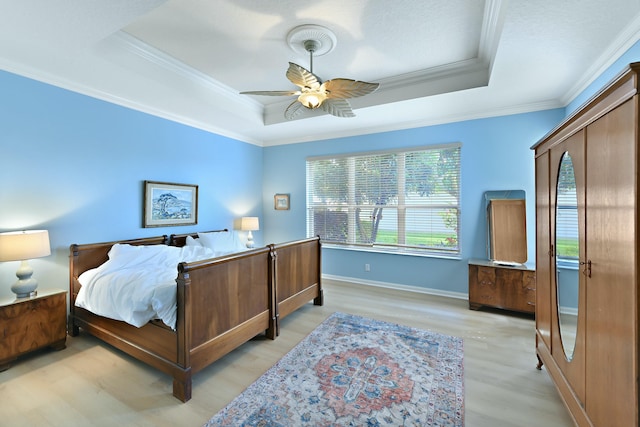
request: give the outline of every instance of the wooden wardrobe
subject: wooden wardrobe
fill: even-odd
[[[639,426],[638,410],[639,388],[639,296],[638,289],[639,255],[638,251],[639,217],[639,180],[640,104],[639,93],[640,63],[632,63],[599,92],[534,146],[536,182],[536,343],[539,365],[546,368],[573,418],[578,426]],[[571,238],[572,227],[564,227],[570,216],[575,223],[575,235]],[[573,295],[573,303],[566,303],[568,294]]]

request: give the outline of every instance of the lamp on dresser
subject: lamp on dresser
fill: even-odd
[[[246,246],[249,248],[253,248],[254,244],[252,231],[256,231],[259,230],[259,221],[258,217],[242,217],[241,220],[240,229],[243,231],[248,231],[247,238],[247,242]]]
[[[11,286],[11,290],[16,294],[18,298],[29,297],[32,292],[36,290],[38,284],[36,279],[32,277],[33,270],[28,263],[28,259],[40,258],[51,254],[48,230],[29,230],[27,231],[19,231],[0,233],[0,261],[21,261],[21,264],[16,273],[18,280]]]

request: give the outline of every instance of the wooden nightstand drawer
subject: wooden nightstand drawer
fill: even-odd
[[[49,346],[57,350],[65,348],[66,338],[66,320],[67,314],[66,291],[40,291],[37,296],[4,301],[0,301],[0,370],[7,369],[12,361],[24,354],[34,350]]]

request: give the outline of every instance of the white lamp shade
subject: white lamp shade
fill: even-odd
[[[30,230],[28,231],[20,231],[0,233],[0,261],[20,261],[47,256],[51,254],[48,230]]]
[[[240,229],[243,231],[254,231],[259,230],[259,221],[258,217],[242,217],[241,220]]]

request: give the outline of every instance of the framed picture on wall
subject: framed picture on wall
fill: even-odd
[[[275,194],[274,199],[274,209],[277,210],[289,210],[290,208],[290,195],[288,194]]]
[[[198,200],[198,185],[169,183],[152,181],[144,181],[144,199],[143,228],[154,227],[192,225],[197,224]]]

